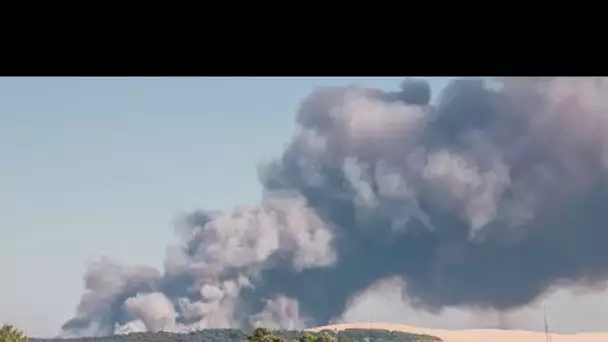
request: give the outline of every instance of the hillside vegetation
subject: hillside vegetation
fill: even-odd
[[[115,335],[106,337],[63,339],[30,339],[31,342],[130,342],[254,342],[390,342],[425,342],[442,341],[438,338],[433,336],[380,330],[350,329],[336,332],[327,330],[316,332],[310,332],[275,330],[269,330],[262,328],[257,328],[249,335],[239,329],[210,329],[181,334],[162,332],[133,333],[126,335]]]
[[[8,324],[4,324],[0,326],[0,342],[27,342],[28,340],[24,333],[20,330],[13,326]]]

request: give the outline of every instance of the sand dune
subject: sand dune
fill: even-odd
[[[447,342],[545,342],[545,334],[537,332],[510,330],[449,330],[433,329],[395,324],[373,323],[350,323],[346,324],[338,324],[319,327],[309,330],[316,331],[327,329],[333,330],[356,329],[372,329],[407,332],[434,335]],[[578,334],[551,334],[552,342],[608,342],[608,333],[580,333]]]

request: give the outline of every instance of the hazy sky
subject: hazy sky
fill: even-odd
[[[106,254],[125,262],[161,266],[167,243],[173,239],[172,221],[178,213],[200,208],[228,210],[234,205],[256,201],[260,195],[256,167],[260,162],[279,155],[294,128],[294,114],[300,100],[316,86],[356,84],[395,90],[402,78],[109,78],[0,78],[0,264],[4,272],[0,285],[0,322],[15,323],[31,335],[46,336],[55,334],[62,323],[72,315],[83,290],[82,279],[87,262]],[[435,90],[445,85],[447,79],[433,79],[431,83]]]

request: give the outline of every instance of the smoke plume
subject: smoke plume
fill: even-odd
[[[365,294],[385,292],[388,283],[412,307],[432,315],[453,310],[483,310],[495,312],[495,324],[509,325],[501,313],[513,311],[532,303],[557,286],[594,286],[608,279],[608,179],[608,83],[602,78],[512,78],[487,80],[455,79],[432,103],[429,84],[408,78],[394,93],[356,87],[319,88],[313,91],[300,105],[296,117],[298,129],[281,157],[259,169],[264,191],[262,203],[236,208],[229,213],[196,212],[185,217],[179,230],[180,243],[168,251],[163,273],[151,268],[122,266],[105,259],[91,266],[85,277],[86,291],[73,318],[63,325],[63,336],[104,335],[131,330],[178,331],[201,328],[247,327],[262,324],[294,329],[348,318]]]

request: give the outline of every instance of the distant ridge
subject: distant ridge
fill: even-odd
[[[516,330],[483,329],[463,330],[453,330],[435,329],[398,324],[382,323],[344,323],[324,326],[308,329],[309,331],[332,330],[361,329],[399,331],[420,334],[426,334],[436,336],[447,342],[544,342],[546,337],[544,332],[536,332]],[[552,342],[608,342],[608,332],[603,333],[551,334]]]

